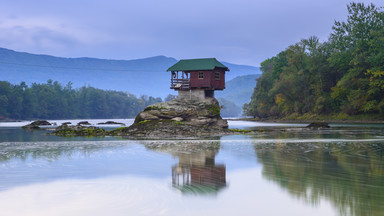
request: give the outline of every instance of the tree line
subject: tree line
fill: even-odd
[[[155,103],[162,102],[162,99],[144,95],[138,98],[134,95],[125,92],[117,91],[103,90],[91,87],[84,87],[76,89],[72,89],[72,83],[69,83],[64,86],[56,81],[49,80],[44,84],[33,83],[30,87],[24,81],[17,85],[12,84],[6,81],[0,81],[0,119],[60,119],[83,118],[130,118],[136,115],[147,106]]]
[[[327,41],[322,42],[315,36],[300,41],[261,63],[262,76],[258,80],[249,104],[244,104],[244,111],[249,115],[262,118],[278,118],[317,115],[343,115],[350,116],[363,114],[364,115],[383,116],[384,112],[384,13],[381,8],[372,4],[366,5],[362,3],[351,3],[347,6],[348,12],[348,17],[346,21],[335,21],[332,31]]]

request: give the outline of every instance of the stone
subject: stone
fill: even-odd
[[[46,126],[52,125],[52,124],[45,120],[38,120],[33,122],[32,121],[31,125]]]
[[[105,122],[97,123],[97,125],[126,125],[123,123],[111,121],[109,121]]]
[[[78,123],[76,124],[78,125],[92,125],[87,121],[82,121]]]
[[[22,126],[22,129],[29,130],[34,130],[39,129],[41,128],[37,125],[27,124],[29,125]]]
[[[306,128],[315,129],[330,128],[329,124],[325,122],[314,122],[310,123],[307,127],[306,125]]]
[[[159,118],[159,117],[154,115],[149,112],[142,112],[139,114],[141,119],[148,120],[158,120]]]
[[[183,121],[183,118],[179,117],[175,117],[170,120],[172,120],[180,122]]]
[[[39,125],[40,126],[48,126],[52,125],[52,124],[45,120],[36,120],[38,121],[33,121],[33,122],[27,125],[21,127],[24,129],[31,130],[37,129],[40,129]]]

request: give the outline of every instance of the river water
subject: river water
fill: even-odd
[[[19,128],[27,122],[9,123],[0,123],[0,215],[160,215],[371,215],[384,215],[384,125],[347,124],[331,125],[333,129],[309,131],[301,129],[302,124],[283,124],[236,121],[229,121],[230,128],[256,129],[260,132],[254,135],[236,135],[198,139],[172,140],[135,140],[115,137],[93,138],[78,137],[66,138],[46,135],[46,131],[29,132]],[[115,120],[128,125],[132,123],[132,119]],[[106,120],[89,120],[93,124]],[[115,127],[106,125],[107,129]]]

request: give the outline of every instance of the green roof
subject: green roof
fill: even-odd
[[[222,68],[226,70],[227,71],[229,71],[228,67],[227,67],[221,63],[215,58],[206,58],[202,59],[189,59],[181,60],[166,70],[169,71],[188,71],[207,70],[212,70],[215,68]]]

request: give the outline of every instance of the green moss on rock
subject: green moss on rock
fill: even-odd
[[[231,131],[237,133],[249,133],[253,131],[251,130],[237,129],[228,129]]]
[[[146,111],[157,110],[161,110],[159,111],[164,110],[167,108],[160,107],[155,105],[151,105],[147,107],[143,110]]]
[[[52,135],[63,136],[104,136],[106,135],[106,131],[103,129],[95,127],[91,127],[75,126],[67,126],[65,127],[59,127],[56,131],[52,133]]]
[[[215,116],[219,116],[221,111],[220,108],[220,106],[218,105],[209,105],[208,108],[210,115]]]

